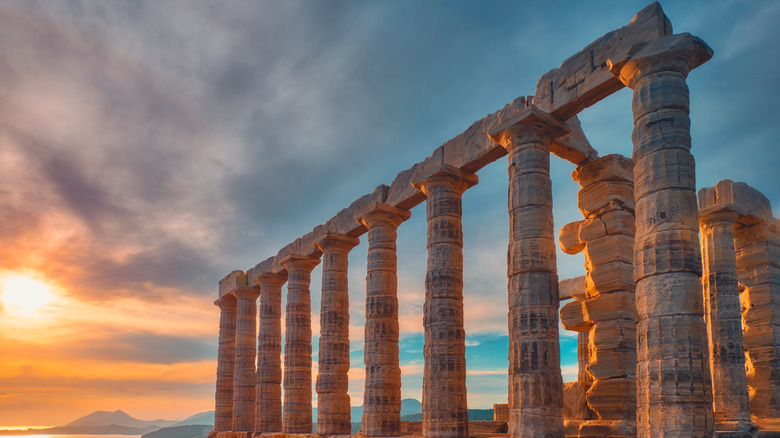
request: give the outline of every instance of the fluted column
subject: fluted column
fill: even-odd
[[[743,340],[746,350],[747,380],[749,388],[751,414],[760,427],[771,430],[780,430],[780,223],[773,219],[772,223],[761,222],[756,224],[739,226],[735,228],[738,274],[739,284],[745,288],[741,294],[741,303],[744,326],[743,331]]]
[[[509,166],[509,200],[510,234],[508,253],[509,323],[509,405],[510,413],[508,431],[509,437],[563,437],[563,384],[560,366],[560,350],[558,332],[558,287],[552,207],[552,191],[549,173],[550,147],[554,138],[565,132],[564,124],[558,119],[531,106],[521,114],[522,119],[490,136],[507,150]]]
[[[240,432],[250,432],[254,431],[255,415],[255,400],[256,372],[255,368],[256,354],[256,324],[257,308],[256,301],[260,292],[259,287],[249,286],[236,288],[235,293],[237,301],[236,342],[234,391],[233,411],[234,415],[233,426],[233,431]]]
[[[700,222],[701,230],[701,244],[703,263],[702,283],[704,294],[704,313],[708,334],[713,393],[713,405],[716,431],[738,431],[751,432],[754,428],[750,416],[750,407],[745,369],[745,357],[742,339],[742,324],[734,233],[734,223],[739,217],[738,212],[720,211],[708,214],[701,212]]]
[[[689,151],[691,146],[688,90],[686,79],[689,70],[708,60],[713,53],[703,41],[687,33],[661,38],[642,47],[627,61],[616,64],[608,61],[611,72],[633,91],[634,128],[632,132],[636,210],[636,234],[634,248],[634,278],[636,282],[637,326],[637,429],[639,437],[673,436],[710,437],[714,431],[706,326],[703,316],[701,284],[701,262],[698,235],[698,213],[695,190],[695,163]]]
[[[232,295],[225,295],[214,302],[220,309],[219,333],[217,365],[217,375],[215,401],[215,419],[214,432],[231,431],[233,424],[233,401],[236,337],[236,298]]]
[[[312,343],[310,281],[311,271],[319,262],[318,258],[295,255],[290,255],[281,260],[281,264],[288,270],[288,290],[286,312],[286,326],[284,364],[284,390],[283,433],[312,433],[312,387],[311,383],[312,363]]]
[[[402,222],[410,217],[410,212],[385,204],[375,203],[355,215],[356,219],[364,224],[368,229],[368,246],[366,288],[366,311],[364,359],[366,373],[363,405],[362,434],[368,436],[400,436],[401,382],[401,373],[399,363],[399,334],[397,284],[397,259],[396,248],[397,228]]]
[[[318,357],[318,374],[316,382],[316,389],[318,396],[317,433],[321,435],[351,435],[350,397],[348,393],[348,373],[350,365],[348,274],[348,252],[360,242],[358,238],[340,234],[328,233],[312,243],[322,252],[322,286],[319,348]]]
[[[256,412],[255,433],[282,432],[282,408],[281,389],[282,377],[281,354],[282,347],[281,342],[281,290],[287,279],[287,275],[264,272],[257,276],[256,280],[260,286],[261,290],[259,309],[258,350],[257,367]]]
[[[423,382],[423,413],[422,430],[424,438],[443,438],[468,437],[468,425],[465,348],[465,334],[463,324],[463,274],[461,206],[461,194],[469,187],[477,183],[477,176],[446,165],[441,165],[417,177],[413,183],[414,187],[423,192],[427,198],[428,231],[427,235],[428,263],[424,309],[425,359]]]

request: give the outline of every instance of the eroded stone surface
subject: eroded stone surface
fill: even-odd
[[[509,413],[508,432],[511,437],[563,436],[563,385],[560,369],[560,349],[558,341],[558,287],[552,208],[552,196],[549,172],[550,146],[553,139],[565,133],[565,125],[555,117],[530,106],[522,115],[497,128],[490,135],[507,150],[509,166],[509,199],[510,233],[508,270],[509,282]]]
[[[366,374],[365,381],[362,424],[362,433],[367,436],[395,436],[401,434],[401,375],[398,353],[399,332],[397,286],[397,261],[396,248],[397,228],[402,222],[410,217],[411,212],[381,203],[374,203],[355,215],[355,219],[363,223],[368,230],[368,244],[366,290],[366,313],[364,359]]]
[[[424,438],[452,438],[469,436],[466,383],[465,334],[463,326],[463,264],[462,251],[463,241],[461,217],[461,196],[467,188],[476,184],[478,180],[476,176],[447,165],[443,165],[420,176],[418,180],[411,183],[427,197],[426,207],[428,224],[427,242],[428,250],[428,263],[423,320],[425,335],[424,353],[425,359],[423,382],[423,411],[422,430]]]
[[[296,255],[290,255],[280,261],[288,273],[288,288],[285,325],[284,383],[283,424],[283,433],[312,433],[312,342],[310,280],[312,269],[319,263],[319,259]]]
[[[255,433],[277,433],[282,431],[282,368],[281,357],[282,345],[281,316],[282,287],[287,280],[287,274],[276,274],[266,271],[255,274],[255,281],[259,284],[261,293],[258,314],[258,343]],[[270,264],[265,267],[270,269]]]
[[[633,91],[634,128],[632,132],[636,206],[636,234],[634,270],[638,312],[637,339],[637,394],[637,432],[640,437],[667,435],[698,437],[713,436],[712,398],[705,325],[701,310],[702,293],[697,281],[701,265],[698,237],[698,218],[694,180],[680,173],[688,167],[677,164],[683,161],[687,162],[690,148],[690,124],[688,114],[688,93],[685,81],[688,72],[712,56],[712,51],[699,39],[685,33],[666,37],[650,42],[620,60],[606,60],[611,72]],[[663,150],[676,152],[665,154],[665,166],[654,168],[655,153]],[[643,179],[640,169],[656,168],[654,179]]]
[[[237,287],[233,292],[237,298],[236,317],[236,350],[234,384],[233,417],[233,430],[241,432],[253,432],[255,427],[256,393],[256,371],[255,367],[256,355],[256,326],[257,306],[256,301],[260,293],[259,288],[252,286]]]
[[[234,295],[226,295],[219,298],[215,303],[220,309],[218,357],[216,391],[215,396],[215,431],[231,431],[233,424],[233,400],[235,361],[236,300]]]

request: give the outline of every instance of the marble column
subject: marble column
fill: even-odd
[[[263,272],[255,278],[261,289],[259,314],[257,375],[256,398],[256,412],[255,433],[277,433],[282,431],[282,402],[281,393],[282,374],[281,353],[282,348],[281,341],[282,337],[281,326],[281,298],[282,286],[287,282],[287,273],[279,274],[269,272]]]
[[[739,284],[744,287],[741,297],[742,314],[744,323],[743,340],[746,350],[747,380],[749,388],[751,415],[760,427],[771,430],[780,430],[780,224],[775,220],[771,223],[762,222],[751,225],[738,226],[735,230],[738,274]]]
[[[312,343],[310,281],[311,272],[318,263],[320,259],[299,255],[291,255],[284,258],[280,262],[288,272],[288,290],[286,312],[286,327],[284,361],[284,384],[283,433],[312,433]]]
[[[414,187],[423,192],[427,199],[427,209],[428,231],[427,235],[428,263],[424,309],[425,359],[423,382],[423,408],[422,433],[425,438],[443,438],[468,437],[468,425],[465,348],[465,334],[463,324],[463,274],[461,206],[461,196],[466,189],[476,184],[478,180],[476,175],[443,164],[419,175],[413,183]]]
[[[231,431],[233,424],[233,402],[236,338],[236,298],[232,295],[224,295],[214,303],[220,308],[217,374],[215,401],[215,419],[214,432]]]
[[[633,145],[636,233],[634,249],[634,279],[636,283],[637,329],[637,431],[639,437],[671,436],[710,437],[714,433],[711,381],[701,287],[701,263],[698,233],[698,212],[695,188],[695,163],[689,151],[691,146],[687,76],[690,70],[709,59],[713,53],[702,40],[687,34],[679,34],[661,38],[645,45],[623,62],[617,64],[607,61],[611,72],[633,91],[632,105],[634,118]]]
[[[716,431],[735,431],[752,432],[755,428],[751,421],[745,369],[745,357],[742,339],[742,324],[734,233],[734,223],[740,215],[735,212],[722,210],[710,213],[700,212],[701,244],[703,263],[702,283],[704,294],[704,315],[707,326],[709,342],[710,364],[713,389],[713,406]]]
[[[233,411],[234,416],[233,425],[233,432],[253,432],[255,420],[255,400],[256,372],[255,368],[256,354],[256,326],[257,306],[256,301],[260,293],[259,287],[244,286],[236,288],[235,293],[237,300],[236,343]]]
[[[318,374],[316,382],[316,389],[318,396],[317,433],[321,435],[351,435],[351,406],[348,391],[348,373],[350,365],[348,274],[348,252],[360,242],[358,238],[340,234],[328,233],[312,243],[322,252],[322,286],[319,348],[318,359]]]
[[[397,259],[396,248],[397,228],[402,222],[410,217],[411,212],[381,203],[374,203],[354,217],[368,228],[368,246],[366,288],[366,311],[364,359],[366,373],[363,405],[362,434],[368,436],[400,436],[401,382],[401,373],[399,363],[399,332],[397,286]]]
[[[510,126],[500,127],[491,137],[507,150],[509,167],[509,201],[510,233],[508,253],[509,355],[509,413],[508,433],[509,437],[563,437],[563,384],[560,366],[560,351],[558,331],[558,287],[552,207],[552,191],[549,173],[550,155],[549,148],[554,138],[566,132],[564,125],[560,120],[533,107],[529,107],[521,113],[516,122]]]

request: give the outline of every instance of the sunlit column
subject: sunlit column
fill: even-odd
[[[745,368],[745,357],[742,339],[742,320],[737,273],[737,263],[734,236],[734,222],[739,217],[738,213],[726,210],[712,213],[701,212],[700,220],[701,232],[701,244],[703,263],[702,281],[704,293],[704,313],[709,341],[710,362],[713,390],[713,405],[716,431],[750,431],[754,426],[751,422],[749,401]]]
[[[259,283],[261,290],[259,309],[258,352],[257,367],[256,412],[255,432],[259,433],[282,432],[282,410],[281,387],[282,377],[281,354],[282,347],[281,342],[281,288],[287,280],[287,274],[277,274],[269,272],[259,274],[255,280]]]
[[[396,248],[397,228],[402,222],[410,217],[411,212],[381,203],[375,203],[356,215],[356,219],[364,224],[368,229],[368,246],[366,288],[366,310],[364,360],[366,370],[363,407],[362,433],[367,436],[400,436],[401,382],[401,373],[399,365],[399,332],[397,286],[397,259]]]
[[[463,297],[462,215],[461,198],[464,191],[478,182],[477,176],[447,165],[442,165],[418,176],[413,183],[414,187],[423,192],[427,199],[428,231],[427,235],[428,263],[424,309],[425,357],[423,388],[423,412],[422,431],[425,438],[441,438],[468,437],[468,425]]]
[[[286,327],[284,361],[284,386],[283,433],[312,433],[312,344],[310,279],[312,270],[319,263],[319,259],[300,255],[290,255],[281,260],[281,264],[288,270],[288,290],[286,312]]]
[[[234,391],[233,411],[234,415],[233,424],[233,431],[240,432],[253,432],[255,423],[255,400],[256,372],[255,368],[256,356],[256,322],[257,308],[256,301],[260,293],[260,288],[252,286],[245,286],[236,288],[235,293],[237,301],[236,342]]]
[[[233,401],[236,337],[236,298],[232,294],[228,294],[215,301],[220,310],[218,355],[217,360],[217,376],[215,400],[215,419],[214,432],[231,431],[233,424]]]
[[[634,279],[636,283],[637,321],[637,432],[639,437],[674,436],[712,436],[714,429],[712,406],[712,392],[706,324],[703,317],[698,212],[695,188],[695,162],[689,151],[691,146],[688,91],[686,77],[690,70],[710,58],[713,52],[703,41],[688,34],[678,34],[659,39],[642,47],[625,62],[614,64],[608,60],[610,71],[633,91],[634,128],[632,132],[636,210],[636,234],[634,248]]]
[[[549,175],[550,147],[554,138],[565,132],[564,124],[559,119],[530,106],[512,123],[499,128],[490,136],[507,150],[509,167],[509,201],[510,235],[508,252],[509,334],[509,414],[508,433],[510,437],[563,437],[563,384],[560,366],[560,350],[558,332],[558,287],[553,220],[551,179]]]
[[[316,389],[318,396],[317,433],[321,435],[351,435],[351,406],[348,391],[348,373],[350,366],[348,274],[348,252],[360,242],[358,238],[340,234],[328,233],[312,243],[322,252],[322,269],[321,324],[318,355],[318,374],[316,382]]]

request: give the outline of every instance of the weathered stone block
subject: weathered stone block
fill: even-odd
[[[633,263],[634,253],[634,241],[633,237],[622,235],[607,235],[596,239],[588,241],[583,252],[585,257],[585,265],[586,269],[591,270],[598,266],[604,265],[614,262],[620,262],[628,264]]]
[[[621,181],[630,183],[634,181],[633,166],[633,162],[631,159],[618,154],[611,154],[579,166],[572,172],[572,179],[579,182],[581,188],[585,188],[598,182],[605,181]]]
[[[592,327],[593,322],[586,320],[585,307],[585,302],[581,301],[571,301],[566,303],[561,307],[560,312],[561,324],[568,330],[580,332],[586,332]]]
[[[600,181],[578,191],[578,207],[584,216],[586,216],[608,205],[612,201],[619,201],[629,209],[633,210],[635,206],[633,185],[627,182],[619,181]]]
[[[568,254],[576,254],[582,251],[585,246],[585,242],[580,239],[579,234],[580,234],[579,230],[584,221],[577,221],[564,225],[561,229],[559,237],[559,243],[562,250]]]
[[[558,287],[559,293],[559,299],[563,300],[571,298],[581,301],[585,299],[586,289],[587,286],[585,276],[580,276],[578,277],[572,278],[559,281]]]
[[[599,295],[582,302],[584,305],[584,310],[585,320],[594,323],[619,319],[635,320],[635,311],[634,294],[631,292],[613,292]]]
[[[622,262],[612,262],[592,268],[586,275],[586,292],[588,297],[592,297],[599,294],[617,291],[629,291],[633,290],[635,286],[632,274],[632,268],[630,264]]]
[[[589,387],[580,382],[571,382],[567,383],[564,383],[564,397],[563,416],[564,420],[584,420],[592,418],[593,413],[590,410],[587,405],[586,398],[586,393]]]
[[[592,385],[587,392],[586,397],[589,405],[599,419],[628,420],[636,418],[635,405],[632,401],[636,396],[636,380],[629,378],[618,378],[612,379],[594,381]]]
[[[635,223],[635,218],[632,212],[625,210],[612,210],[604,213],[600,216],[601,221],[605,224],[607,234],[612,235],[620,234],[634,237],[636,232]]]

